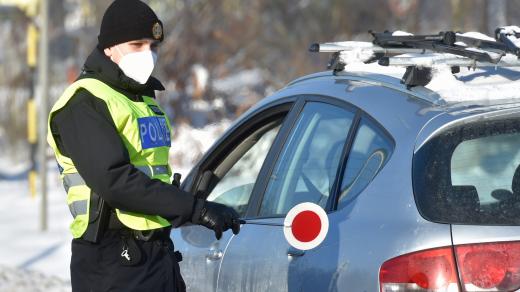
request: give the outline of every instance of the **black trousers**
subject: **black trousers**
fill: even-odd
[[[153,291],[184,292],[186,288],[182,278],[177,260],[174,253],[173,244],[169,237],[158,238],[147,241],[133,240],[140,251],[140,261],[132,265],[126,265],[122,259],[123,238],[120,230],[107,230],[98,244],[94,244],[81,239],[72,239],[71,274],[72,292],[125,291]]]

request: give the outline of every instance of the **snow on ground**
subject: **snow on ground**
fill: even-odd
[[[12,172],[5,174],[10,165],[14,164],[18,168],[16,161],[9,163],[9,158],[2,158],[0,168],[3,173],[3,177],[0,181],[0,240],[1,244],[0,255],[0,269],[0,291],[59,291],[70,290],[69,284],[70,236],[68,230],[70,215],[65,202],[65,193],[58,180],[56,168],[54,162],[49,163],[48,194],[48,231],[44,232],[40,231],[40,198],[34,198],[30,196],[27,180],[22,173],[16,174]]]
[[[201,129],[196,129],[186,124],[181,124],[174,128],[173,139],[170,155],[170,161],[173,171],[181,173],[185,177],[190,169],[201,157],[213,143],[230,125],[230,121],[224,120],[216,124],[211,124]]]
[[[29,291],[34,292],[45,292],[50,291],[60,292],[71,291],[70,283],[55,276],[50,276],[46,274],[39,272],[25,270],[21,270],[5,266],[0,266],[0,291],[11,292],[25,292]]]
[[[39,197],[32,198],[30,194],[27,179],[27,172],[28,162],[13,158],[3,151],[0,158],[0,292],[37,291],[70,291],[70,274],[69,269],[71,236],[68,229],[71,218],[65,199],[66,195],[58,177],[58,172],[54,160],[49,160],[48,165],[48,230],[44,232],[40,231],[40,208],[41,202]],[[180,172],[185,177],[193,164],[211,145],[216,138],[228,127],[230,121],[224,121],[215,125],[210,125],[202,129],[194,129],[186,125],[176,129],[172,143],[171,160],[174,172]]]

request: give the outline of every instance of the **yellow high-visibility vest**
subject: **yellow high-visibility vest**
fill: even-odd
[[[137,102],[133,101],[104,83],[96,79],[86,78],[77,81],[68,87],[54,105],[49,115],[47,140],[54,152],[61,171],[61,178],[67,193],[67,203],[74,218],[70,226],[71,233],[75,239],[81,237],[87,228],[89,221],[89,211],[91,195],[91,190],[78,172],[72,160],[60,152],[50,129],[50,123],[54,114],[65,106],[78,90],[82,88],[88,91],[93,95],[105,102],[119,134],[129,154],[130,162],[137,168],[152,178],[161,180],[166,183],[171,183],[171,169],[168,162],[168,156],[171,143],[171,126],[168,119],[152,97],[143,96],[143,102]],[[170,226],[168,220],[156,215],[147,215],[115,209],[118,219],[126,226],[135,230],[150,230]]]

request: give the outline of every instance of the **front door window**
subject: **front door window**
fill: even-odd
[[[227,165],[232,164],[231,168],[222,177],[207,198],[207,200],[224,204],[235,209],[240,216],[244,216],[246,211],[253,188],[263,163],[272,144],[280,128],[281,120],[266,124],[256,131],[250,136],[242,141],[227,157],[216,170],[217,176],[221,167],[230,167]]]

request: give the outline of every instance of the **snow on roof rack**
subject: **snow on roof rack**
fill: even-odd
[[[327,67],[336,73],[344,70],[345,66],[353,62],[371,63],[377,61],[380,66],[403,66],[407,69],[401,81],[408,87],[427,85],[431,80],[431,68],[440,65],[450,66],[454,74],[460,72],[460,66],[473,68],[485,66],[515,67],[520,66],[520,28],[516,26],[497,27],[494,39],[483,34],[473,32],[467,33],[462,33],[450,31],[432,35],[413,35],[402,31],[377,33],[368,31],[374,38],[372,42],[340,42],[316,44],[310,45],[309,52],[333,52],[332,57]]]

